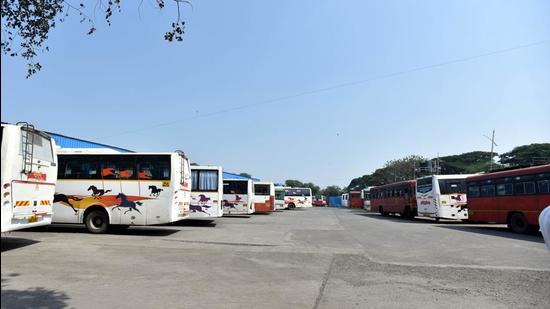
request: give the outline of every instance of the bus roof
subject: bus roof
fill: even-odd
[[[98,143],[77,138],[71,137],[56,133],[50,132],[45,132],[49,135],[55,140],[56,144],[62,148],[68,148],[73,149],[71,148],[82,149],[107,149],[122,153],[133,153],[134,151],[114,146]]]
[[[223,178],[226,179],[230,179],[234,180],[236,179],[247,180],[260,181],[260,179],[256,178],[251,178],[243,176],[238,174],[227,172],[224,171],[223,174]]]
[[[446,174],[444,175],[429,175],[416,178],[419,179],[435,177],[437,179],[462,179],[473,176],[478,175],[476,174]]]
[[[393,183],[382,185],[371,187],[371,190],[376,189],[386,188],[390,187],[406,185],[414,185],[416,182],[416,180],[407,180],[405,181],[395,182]]]
[[[474,181],[506,177],[523,175],[537,173],[546,173],[550,172],[550,164],[546,164],[548,165],[544,165],[524,168],[520,168],[511,170],[492,172],[473,176],[466,179],[469,181]]]

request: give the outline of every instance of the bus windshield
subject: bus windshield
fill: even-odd
[[[439,179],[440,194],[451,194],[462,193],[466,193],[466,188],[465,179]]]
[[[226,194],[248,194],[248,182],[246,181],[227,181],[229,182],[224,182],[223,187],[223,193]]]

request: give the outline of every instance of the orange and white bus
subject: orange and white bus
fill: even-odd
[[[104,233],[113,225],[123,226],[160,224],[178,221],[189,217],[191,185],[191,173],[189,161],[183,152],[161,153],[96,153],[92,150],[84,153],[67,153],[58,155],[59,165],[54,207],[53,223],[84,223],[91,233]]]
[[[221,166],[191,166],[192,186],[190,212],[190,218],[194,219],[205,218],[215,218],[223,216],[223,209],[222,205],[223,193],[223,171]]]
[[[254,202],[255,212],[259,213],[266,212],[271,212],[275,210],[275,188],[273,182],[254,182]]]
[[[550,164],[541,166],[515,169],[514,170],[500,171],[468,177],[466,181],[468,197],[468,204],[469,220],[475,222],[506,223],[511,230],[518,233],[525,233],[532,229],[538,228],[538,218],[543,209],[550,205]]]
[[[34,129],[32,125],[25,123],[11,124],[1,123],[1,184],[2,188],[1,203],[1,232],[7,232],[21,229],[50,224],[52,217],[52,207],[57,175],[57,162],[55,142],[45,133]]]

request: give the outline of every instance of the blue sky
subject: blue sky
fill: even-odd
[[[39,56],[44,70],[30,79],[25,79],[25,65],[19,60],[2,56],[1,82],[2,122],[29,121],[42,129],[141,151],[164,151],[183,149],[195,162],[224,166],[228,171],[247,172],[266,180],[298,179],[324,185],[347,185],[352,178],[374,171],[388,160],[414,154],[430,157],[489,149],[491,143],[482,136],[496,130],[497,152],[506,152],[519,145],[550,140],[550,43],[411,73],[259,105],[255,103],[346,83],[542,41],[550,40],[550,1],[205,1],[193,1],[193,8],[183,9],[187,24],[184,43],[167,43],[162,39],[175,15],[171,2],[163,12],[152,9],[146,1],[140,13],[132,1],[123,1],[123,14],[115,14],[111,28],[104,24],[98,14],[97,33],[86,37],[87,27],[78,23],[76,14],[52,33],[49,42],[50,52]],[[208,116],[204,115],[249,104],[254,106]]]

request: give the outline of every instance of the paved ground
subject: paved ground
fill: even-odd
[[[361,210],[314,208],[238,218],[221,218],[212,222],[188,221],[172,226],[131,228],[125,231],[106,235],[90,235],[81,227],[60,227],[13,233],[2,241],[1,267],[2,285],[2,308],[30,307],[119,308],[123,307],[146,308],[162,307],[211,308],[550,308],[550,256],[540,235],[517,235],[509,232],[502,226],[456,224],[452,222],[435,223],[427,220],[408,221],[366,213]]]

